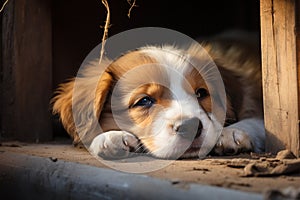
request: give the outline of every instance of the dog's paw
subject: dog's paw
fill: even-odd
[[[94,138],[89,148],[91,153],[94,155],[99,156],[106,159],[118,159],[125,158],[130,156],[131,152],[134,152],[139,146],[139,140],[133,135],[125,131],[110,131],[101,134]]]
[[[224,128],[213,150],[213,153],[219,155],[234,155],[238,154],[242,152],[249,152],[253,150],[253,147],[251,139],[247,133],[247,132],[237,128],[225,127],[227,128]]]

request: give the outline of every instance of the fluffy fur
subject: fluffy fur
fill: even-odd
[[[100,66],[97,62],[86,65],[77,78],[60,85],[52,101],[53,107],[53,113],[58,113],[66,130],[73,137],[75,145],[81,142],[88,145],[92,153],[108,158],[117,158],[129,156],[129,152],[144,152],[160,158],[196,157],[204,139],[209,133],[208,128],[210,123],[215,123],[219,122],[212,113],[212,106],[222,109],[222,105],[212,104],[212,86],[215,75],[210,68],[212,64],[203,50],[193,45],[186,49],[181,49],[171,46],[156,47],[152,46],[141,48],[127,53],[113,61],[104,60]],[[212,152],[219,155],[231,155],[251,151],[259,152],[264,150],[264,131],[262,105],[260,59],[258,51],[250,45],[239,42],[217,39],[219,40],[201,43],[216,64],[223,79],[226,91],[226,121],[225,126]],[[190,61],[195,61],[199,66],[192,66]]]

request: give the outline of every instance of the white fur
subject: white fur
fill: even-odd
[[[157,51],[157,48],[144,49],[143,51],[148,53],[166,67],[168,74],[168,79],[170,80],[170,84],[169,88],[173,95],[173,101],[170,107],[163,110],[153,124],[153,132],[155,135],[155,139],[154,144],[158,147],[152,154],[158,157],[166,158],[171,157],[179,157],[191,146],[192,142],[178,136],[169,126],[174,124],[181,123],[183,119],[199,118],[203,125],[203,130],[201,136],[195,140],[203,140],[207,133],[211,123],[207,114],[199,104],[195,95],[195,93],[189,93],[182,87],[188,83],[184,76],[185,72],[191,67],[189,62],[187,62],[187,57],[184,56],[184,53],[178,50],[174,51],[175,48],[167,47]],[[199,145],[198,148],[202,147],[200,142],[195,141],[194,143]]]
[[[89,148],[90,151],[93,155],[108,158],[125,158],[129,156],[130,154],[130,147],[137,147],[138,145],[138,141],[134,135],[125,131],[110,131],[103,133],[94,138]]]

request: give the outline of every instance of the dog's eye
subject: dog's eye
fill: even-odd
[[[137,106],[149,108],[150,107],[155,103],[155,99],[152,98],[148,96],[146,96],[142,98],[136,102],[133,106],[133,107],[137,107]]]
[[[195,93],[198,99],[202,99],[208,96],[209,94],[208,90],[204,88],[198,88]]]

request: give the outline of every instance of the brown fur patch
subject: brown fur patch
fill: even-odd
[[[262,99],[261,70],[259,48],[254,44],[250,44],[243,42],[237,42],[222,40],[218,40],[205,43],[202,46],[206,49],[217,65],[224,81],[226,91],[229,102],[229,108],[231,108],[231,115],[235,115],[236,121],[255,116],[261,118],[263,117]]]
[[[113,75],[116,80],[119,80],[121,77],[123,75],[130,70],[136,67],[144,65],[157,63],[157,61],[149,56],[140,52],[141,51],[133,51],[124,55],[119,58],[109,66],[107,71]]]
[[[138,107],[132,107],[129,112],[131,117],[136,124],[142,128],[144,128],[150,125],[151,125],[157,114],[167,107],[171,104],[171,94],[169,90],[165,87],[161,85],[154,83],[150,83],[152,84],[147,84],[142,86],[133,92],[131,97],[130,104],[131,105],[133,104],[145,96],[148,96],[152,98],[155,102],[155,103],[152,107],[148,108],[141,107],[137,106]]]
[[[133,51],[126,54],[120,57],[107,68],[106,73],[110,75],[113,80],[110,84],[110,94],[106,97],[106,101],[100,102],[97,105],[98,108],[104,107],[101,110],[101,114],[99,120],[101,126],[103,131],[114,130],[118,130],[122,129],[115,123],[111,109],[111,93],[114,88],[117,81],[121,82],[120,83],[120,87],[118,92],[117,90],[119,100],[116,101],[120,103],[118,109],[126,111],[129,107],[132,102],[123,103],[125,97],[121,95],[125,92],[125,94],[131,93],[135,90],[140,86],[137,79],[145,80],[144,79],[139,72],[137,75],[134,73],[134,69],[140,66],[143,67],[144,65],[147,66],[157,63],[154,59],[148,56],[137,51]],[[140,88],[141,91],[136,91],[134,92],[141,93],[150,94],[155,93],[150,91],[146,92],[145,89],[151,90],[151,88],[146,87],[146,85]],[[123,113],[123,117],[128,118],[127,112]],[[100,97],[104,95],[100,92],[96,92]],[[143,117],[142,117],[137,121],[142,121]],[[132,70],[132,74],[128,73]],[[100,83],[99,81],[99,87],[101,87]],[[131,95],[134,96],[134,94]]]
[[[209,91],[208,87],[203,78],[199,72],[196,68],[191,68],[185,73],[185,77],[191,87],[192,87],[193,91],[189,91],[192,93],[195,93],[197,89],[202,88],[207,89],[205,90]],[[198,99],[199,103],[203,109],[207,112],[211,112],[212,110],[212,104],[210,96],[208,94],[208,96],[202,99]],[[186,85],[184,85],[184,88],[187,92],[189,89],[190,88]]]

